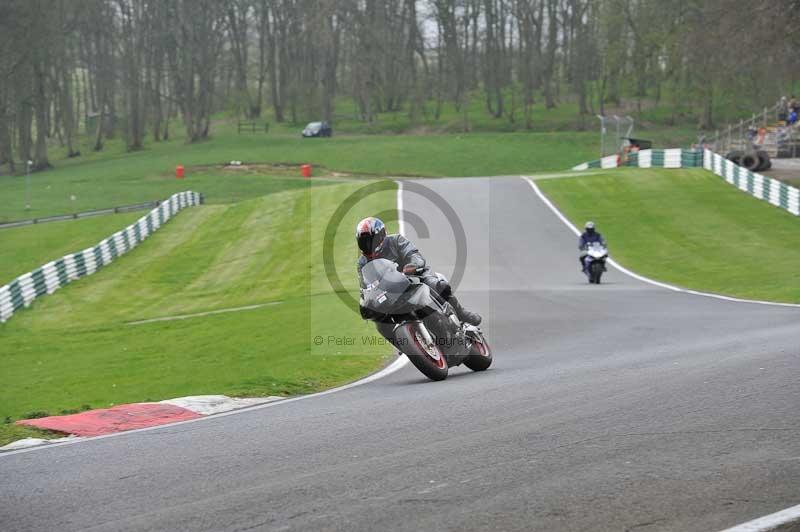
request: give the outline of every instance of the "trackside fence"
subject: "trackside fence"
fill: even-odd
[[[780,181],[752,172],[709,150],[705,150],[703,166],[736,187],[758,198],[790,212],[796,216],[800,215],[800,190]]]
[[[185,208],[202,204],[204,200],[202,194],[190,191],[184,191],[173,195],[133,224],[101,241],[97,245],[50,262],[33,271],[22,275],[0,288],[0,322],[5,322],[16,312],[22,308],[27,307],[37,298],[52,293],[73,281],[91,274],[135,247],[175,215]]]
[[[646,168],[681,168],[702,167],[723,178],[726,182],[759,199],[766,201],[795,215],[800,217],[800,190],[780,181],[752,172],[709,150],[664,149],[666,150],[643,150],[637,153],[630,154],[624,159],[616,155],[574,166],[573,170],[584,170],[592,168],[614,168],[624,166]]]
[[[82,212],[67,214],[54,215],[30,219],[12,221],[0,223],[0,229],[19,227],[29,225],[68,220],[79,219],[108,214],[125,213],[140,210],[151,209],[161,204],[161,200],[140,203]]]

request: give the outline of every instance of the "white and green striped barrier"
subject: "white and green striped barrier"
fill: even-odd
[[[48,263],[31,272],[22,275],[6,285],[0,287],[0,322],[5,322],[16,312],[23,307],[27,307],[37,298],[51,293],[75,280],[93,273],[116,258],[132,249],[184,208],[201,204],[203,200],[202,194],[189,191],[174,194],[135,223],[105,239],[94,246]]]
[[[795,215],[800,215],[800,190],[782,182],[750,171],[709,150],[663,149],[665,150],[645,150],[627,155],[627,159],[622,160],[616,155],[574,166],[573,170],[585,170],[591,168],[614,168],[621,166],[648,168],[683,168],[702,167],[723,178],[729,183],[759,199],[766,201]]]
[[[591,168],[615,168],[621,166],[626,166],[646,168],[674,168],[699,167],[703,165],[703,153],[699,150],[686,150],[679,148],[675,149],[650,149],[628,154],[624,161],[619,155],[611,155],[598,160],[587,162],[574,167],[573,170],[585,170]]]
[[[752,172],[709,150],[704,151],[703,167],[721,177],[729,183],[759,199],[766,201],[795,215],[800,215],[800,190],[780,181]]]

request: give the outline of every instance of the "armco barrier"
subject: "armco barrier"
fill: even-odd
[[[613,168],[623,166],[646,168],[681,168],[702,167],[723,178],[729,183],[759,199],[766,201],[795,215],[800,215],[800,190],[777,180],[752,172],[709,150],[664,149],[666,150],[645,150],[631,154],[623,161],[616,155],[574,166],[573,170],[585,170],[591,168]]]
[[[95,246],[48,263],[33,271],[22,275],[8,284],[0,287],[0,322],[5,322],[18,310],[29,305],[38,297],[52,293],[72,281],[93,273],[101,267],[135,247],[182,209],[203,203],[203,195],[196,192],[187,191],[175,194],[133,224],[103,240]]]
[[[119,206],[89,211],[85,211],[73,213],[47,216],[38,218],[0,222],[0,229],[10,228],[52,222],[78,219],[107,214],[111,214],[131,212],[139,210],[151,209],[161,204],[160,200],[156,201],[150,201],[142,203]]]

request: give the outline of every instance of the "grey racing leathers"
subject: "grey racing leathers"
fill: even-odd
[[[481,321],[479,316],[464,309],[453,293],[450,284],[431,272],[424,258],[413,243],[401,235],[395,234],[386,236],[378,252],[369,258],[362,254],[358,261],[358,271],[360,287],[365,288],[361,270],[371,259],[382,258],[398,263],[398,270],[402,271],[406,265],[414,265],[417,269],[417,274],[421,281],[437,292],[452,306],[460,320],[477,325]]]
[[[398,270],[403,271],[404,266],[413,265],[417,268],[417,273],[423,282],[439,293],[446,299],[451,291],[449,283],[444,283],[435,275],[431,273],[424,258],[413,243],[401,235],[387,235],[382,244],[380,250],[369,259],[362,254],[358,261],[358,271],[360,286],[365,288],[361,270],[371,259],[381,258],[389,260],[398,264]]]

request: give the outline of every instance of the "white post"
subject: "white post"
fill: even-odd
[[[25,192],[25,209],[30,211],[29,190],[29,184],[30,170],[34,162],[28,159],[26,167]]]
[[[596,115],[600,121],[601,127],[601,139],[600,156],[601,160],[605,155],[605,135],[606,131],[605,122],[605,117],[602,115]]]

